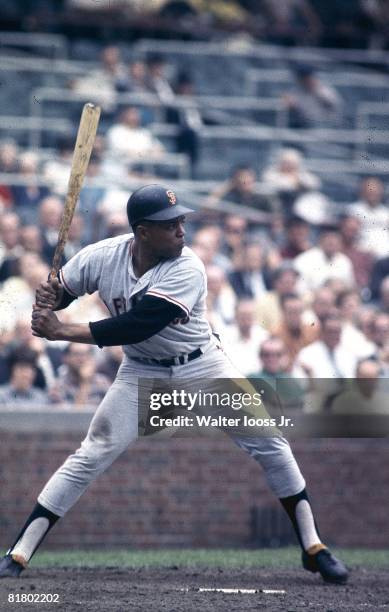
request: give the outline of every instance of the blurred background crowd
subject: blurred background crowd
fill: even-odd
[[[387,46],[389,6],[387,2],[262,1],[99,2],[78,0],[57,3],[45,1],[27,3],[4,2],[1,10],[7,27],[21,31],[0,33],[0,69],[2,74],[0,130],[0,407],[50,406],[81,410],[100,401],[115,376],[122,354],[120,346],[102,350],[89,346],[46,341],[32,336],[29,324],[35,289],[47,276],[55,249],[79,115],[85,100],[102,105],[102,118],[86,181],[65,250],[65,262],[88,243],[129,232],[124,206],[133,189],[148,182],[162,182],[175,190],[181,201],[197,210],[187,221],[187,242],[204,262],[208,278],[208,317],[213,330],[221,336],[226,352],[244,375],[269,381],[331,379],[341,381],[357,378],[360,409],[388,410],[380,395],[389,372],[389,243],[387,98],[389,89]],[[59,315],[63,321],[88,322],[109,316],[96,294],[78,299]],[[350,405],[334,400],[327,409],[343,411]]]

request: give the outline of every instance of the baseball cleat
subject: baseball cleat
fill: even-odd
[[[324,580],[327,582],[339,584],[345,584],[348,579],[348,570],[342,562],[334,556],[331,553],[328,549],[323,549],[313,555],[310,555],[304,551],[302,554],[302,561],[304,569],[314,573],[319,572]]]
[[[0,578],[13,577],[19,577],[21,572],[26,568],[22,564],[15,561],[11,555],[7,553],[0,561]]]

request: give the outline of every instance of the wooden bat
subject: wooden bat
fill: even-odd
[[[72,163],[64,209],[59,230],[58,240],[53,259],[50,274],[51,279],[56,278],[58,272],[61,266],[61,260],[76,206],[88,165],[93,147],[100,115],[100,107],[88,103],[84,105],[80,120],[73,156]]]

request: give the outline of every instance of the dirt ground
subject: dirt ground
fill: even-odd
[[[389,610],[389,586],[388,573],[382,570],[354,569],[350,582],[345,586],[327,585],[317,576],[301,570],[286,571],[245,569],[180,569],[172,567],[165,569],[118,569],[109,567],[105,569],[30,569],[19,579],[1,579],[0,584],[0,611],[52,610],[71,612],[75,611],[134,612],[164,611],[168,612],[215,611],[235,611],[239,612],[255,610],[295,612],[302,610],[319,610],[323,612],[347,611],[352,612]],[[58,604],[9,602],[9,596],[27,594],[41,595],[45,593],[58,594]],[[285,590],[286,594],[257,592],[253,594],[212,592],[199,592],[198,588],[232,588]]]

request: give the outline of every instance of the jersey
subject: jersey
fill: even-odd
[[[113,317],[128,311],[146,294],[166,300],[180,307],[183,312],[182,318],[176,319],[155,335],[139,343],[122,346],[127,357],[162,359],[190,353],[208,343],[213,334],[205,317],[206,307],[207,284],[205,270],[202,262],[189,247],[185,247],[179,257],[162,261],[139,278],[135,276],[132,263],[133,233],[100,241],[81,250],[60,270],[60,280],[67,292],[76,297],[97,292]]]

